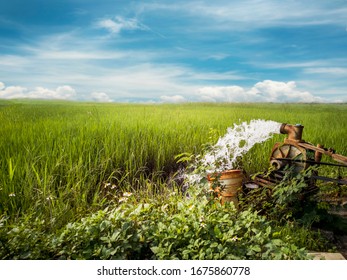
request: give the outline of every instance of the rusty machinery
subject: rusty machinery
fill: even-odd
[[[327,149],[322,145],[318,144],[317,146],[311,144],[302,139],[303,127],[301,124],[293,125],[283,123],[280,128],[280,133],[288,135],[284,142],[279,142],[275,144],[271,152],[270,161],[270,165],[274,168],[272,172],[255,176],[254,181],[250,184],[246,185],[246,187],[251,188],[262,186],[271,186],[277,184],[282,180],[287,169],[291,167],[290,172],[297,174],[311,166],[326,165],[340,167],[347,167],[347,157],[335,153],[335,152],[332,148]],[[308,184],[312,188],[315,184],[316,180],[321,180],[336,183],[340,185],[347,185],[347,178],[331,178],[320,176],[319,177],[318,172],[314,172],[309,181]],[[323,154],[330,157],[338,163],[322,162],[321,160]]]

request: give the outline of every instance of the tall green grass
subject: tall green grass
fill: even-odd
[[[305,126],[304,140],[314,143],[320,143],[333,147],[341,154],[347,154],[345,139],[347,130],[347,105],[263,104],[184,104],[176,105],[110,104],[55,102],[0,101],[0,213],[14,218],[30,213],[38,213],[54,223],[63,224],[77,219],[82,215],[102,208],[109,203],[110,198],[124,191],[150,193],[167,187],[167,180],[179,167],[174,158],[178,154],[183,152],[200,153],[202,144],[208,141],[210,128],[214,129],[222,136],[228,126],[253,119],[262,119],[290,123],[300,123]],[[269,157],[273,144],[277,141],[282,141],[285,136],[277,134],[273,139],[255,146],[243,159],[246,172],[250,173],[260,171],[267,167]]]

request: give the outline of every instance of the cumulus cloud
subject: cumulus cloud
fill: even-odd
[[[73,98],[76,94],[76,93],[75,89],[70,86],[66,85],[65,86],[61,86],[57,88],[56,93],[56,98],[68,99]]]
[[[57,90],[52,90],[45,88],[41,87],[37,87],[33,90],[28,92],[28,93],[25,97],[29,98],[42,99],[70,99],[76,95],[76,92],[72,87],[68,86],[61,86],[56,89]]]
[[[213,87],[204,87],[199,89],[198,92],[202,101],[209,102],[238,102],[247,101],[247,93],[242,87],[236,86],[215,86]]]
[[[91,95],[91,97],[93,101],[102,102],[111,102],[113,101],[106,93],[102,92],[93,92]]]
[[[165,95],[160,97],[160,100],[165,103],[178,103],[187,102],[186,98],[184,98],[184,97],[180,95],[176,95],[170,96]]]
[[[327,100],[314,95],[308,91],[297,88],[296,82],[292,81],[286,82],[267,80],[262,81],[255,84],[251,87],[247,88],[235,85],[227,86],[209,86],[198,88],[193,87],[183,88],[172,86],[172,81],[166,81],[168,77],[164,76],[164,81],[157,81],[160,76],[154,81],[148,80],[146,75],[141,79],[141,74],[137,80],[142,81],[142,90],[145,92],[160,88],[162,93],[166,91],[166,95],[160,95],[156,98],[156,102],[165,103],[179,103],[191,101],[216,102],[272,102],[277,103],[290,102],[294,103],[298,102],[305,103],[334,102],[341,102],[341,100]],[[74,88],[67,85],[61,86],[54,89],[50,89],[42,87],[37,87],[31,90],[20,86],[7,86],[0,81],[0,98],[5,99],[25,98],[40,99],[54,99],[71,100],[77,98],[77,94]],[[98,102],[113,102],[112,98],[101,90],[100,92],[93,92],[89,95],[89,99]],[[184,93],[181,95],[170,95],[172,91]],[[189,92],[196,92],[195,96],[186,97]],[[138,87],[131,90],[138,91]]]
[[[42,87],[37,87],[32,90],[27,90],[29,89],[19,86],[10,86],[6,87],[4,83],[0,82],[0,98],[7,99],[23,98],[40,99],[62,99],[66,100],[71,99],[76,95],[76,91],[70,86],[66,85],[58,87],[54,90],[49,89]]]
[[[202,101],[213,102],[283,102],[303,102],[307,103],[318,102],[325,102],[322,98],[315,96],[307,91],[297,89],[295,81],[283,82],[269,80],[265,80],[257,83],[251,88],[247,89],[237,86],[227,86],[203,87],[198,90],[198,95]]]
[[[136,19],[132,18],[130,19],[126,19],[120,16],[118,16],[113,19],[107,19],[99,20],[96,24],[97,27],[106,29],[107,30],[111,33],[116,34],[120,33],[123,30],[137,30],[135,29],[146,30],[146,26],[141,23]]]
[[[2,83],[3,86],[1,90],[0,91],[0,98],[4,99],[8,99],[23,98],[27,92],[27,89],[23,87],[19,86],[11,86],[7,87]]]
[[[309,102],[307,103],[316,102],[325,102],[322,98],[314,96],[314,95],[307,91],[300,90],[296,88],[296,83],[293,81],[285,82],[281,82],[269,80],[265,80],[262,82],[258,82],[250,91],[256,95],[261,96],[261,101],[270,102]]]

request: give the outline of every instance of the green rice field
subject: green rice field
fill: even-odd
[[[27,256],[17,253],[16,258],[59,258],[64,254],[52,253],[39,249],[42,236],[61,235],[69,224],[78,223],[86,217],[101,219],[97,213],[106,209],[116,209],[121,204],[120,199],[129,192],[128,208],[138,205],[152,205],[154,199],[159,204],[175,192],[175,203],[189,203],[176,201],[182,198],[180,186],[171,182],[172,177],[181,165],[174,160],[176,155],[186,152],[197,154],[201,153],[202,145],[210,141],[211,131],[218,136],[222,136],[231,125],[254,119],[274,120],[281,123],[300,124],[304,125],[303,139],[314,144],[323,144],[327,147],[333,147],[338,154],[347,155],[347,104],[220,104],[198,103],[176,104],[114,104],[15,100],[9,101],[2,100],[0,104],[0,233],[0,247],[5,246],[9,252],[15,250],[7,243],[12,242],[17,250],[27,252]],[[283,141],[285,135],[275,135],[273,138],[252,148],[242,159],[245,172],[249,174],[266,170],[271,149],[275,142]],[[21,242],[15,239],[13,230],[20,232],[25,236],[31,236],[24,228],[28,229],[28,224],[43,235],[33,237],[33,246],[26,250],[22,248]],[[339,168],[327,168],[327,174],[334,176],[346,176],[346,170]],[[157,258],[170,258],[171,255],[160,255],[158,242],[147,253],[139,256],[148,256],[149,252],[156,253]],[[88,255],[70,254],[68,258],[100,258],[94,251]],[[132,255],[119,255],[118,258],[136,258]],[[1,258],[15,258],[11,252]],[[105,255],[108,259],[117,255],[109,253]],[[56,241],[61,253],[62,244]],[[170,210],[173,216],[177,214],[174,210]],[[199,256],[200,260],[208,255]],[[219,254],[217,258],[226,257]]]

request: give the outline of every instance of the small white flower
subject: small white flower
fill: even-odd
[[[124,192],[123,195],[123,197],[128,197],[132,196],[132,193],[128,192]]]
[[[127,197],[123,197],[119,199],[120,204],[121,202],[125,202],[129,199]]]
[[[175,196],[178,195],[174,192],[172,192],[168,195],[171,196]]]
[[[13,192],[9,194],[9,197],[15,197],[16,196],[15,193],[13,193]]]

